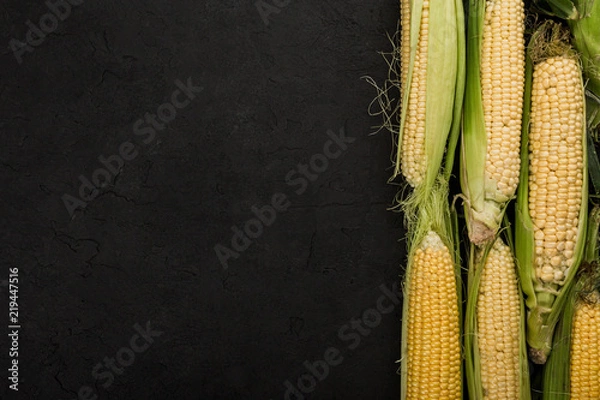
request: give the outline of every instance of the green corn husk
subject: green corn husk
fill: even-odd
[[[413,187],[409,196],[405,196],[405,189],[399,191],[392,209],[414,214],[419,205],[428,202],[427,198],[437,182],[441,170],[445,180],[449,180],[454,163],[455,151],[459,136],[465,87],[466,51],[464,12],[462,0],[429,0],[428,36],[425,101],[425,152],[427,164],[423,179]],[[400,28],[392,37],[388,36],[393,48],[391,52],[380,52],[388,67],[388,76],[380,86],[370,75],[362,77],[377,90],[377,94],[369,106],[369,115],[382,118],[382,124],[376,127],[375,134],[384,128],[392,133],[394,149],[392,155],[393,172],[388,182],[394,184],[400,176],[404,176],[402,170],[402,151],[404,131],[408,119],[415,116],[409,115],[408,108],[421,29],[424,0],[401,0],[409,3],[410,15],[408,39],[410,51],[408,65],[401,65],[402,51],[399,38],[401,34]],[[401,70],[406,73],[406,81],[403,87]],[[399,92],[400,100],[395,97]]]
[[[600,221],[600,205],[595,205],[592,209],[589,214],[587,235],[586,236],[586,243],[585,247],[584,262],[591,263],[595,261],[600,261],[600,255],[599,257],[600,249],[599,237]]]
[[[422,183],[413,188],[413,192],[408,200],[398,199],[398,203],[408,206],[405,210],[413,209],[426,202],[437,181],[440,170],[444,168],[444,176],[448,179],[452,169],[459,130],[463,99],[465,74],[465,51],[464,12],[461,0],[429,0],[427,75],[427,86],[425,102],[425,151],[427,158],[427,170]],[[390,182],[395,180],[401,173],[401,162],[403,133],[408,117],[408,103],[421,25],[421,17],[423,6],[423,0],[405,0],[410,2],[410,65],[400,67],[407,70],[406,87],[400,89],[401,81],[399,75],[394,83],[403,95],[398,114],[399,125],[392,127],[397,145],[397,151],[394,158],[394,170]]]
[[[573,320],[578,302],[587,301],[592,292],[600,292],[600,278],[598,236],[600,225],[600,206],[595,206],[589,215],[584,258],[583,263],[577,275],[577,279],[572,288],[565,294],[567,298],[562,316],[557,325],[553,341],[553,349],[544,368],[543,400],[570,400],[570,364],[571,336]]]
[[[532,3],[533,7],[533,11],[562,19],[576,19],[581,17],[581,11],[578,7],[577,0],[533,0]]]
[[[539,364],[544,364],[551,350],[553,333],[562,312],[566,300],[565,295],[570,289],[573,283],[577,268],[583,256],[587,218],[588,187],[587,172],[587,153],[585,135],[583,142],[583,179],[582,196],[577,239],[574,251],[574,260],[562,286],[554,283],[546,284],[537,278],[534,264],[535,252],[534,229],[533,222],[529,214],[528,196],[529,192],[529,141],[529,119],[530,115],[533,62],[544,58],[544,54],[540,53],[540,49],[546,52],[545,57],[570,53],[569,44],[564,42],[565,32],[559,25],[551,21],[546,21],[532,36],[528,50],[527,59],[521,159],[521,174],[517,197],[515,234],[516,238],[516,252],[523,291],[526,296],[526,305],[528,310],[527,325],[527,341],[529,345],[531,360]],[[584,121],[582,134],[586,135]],[[585,110],[581,118],[585,120]]]
[[[479,341],[480,334],[478,330],[477,318],[478,308],[478,301],[481,288],[480,283],[480,278],[490,251],[496,240],[503,241],[501,234],[494,239],[481,247],[470,244],[468,269],[467,302],[465,313],[464,343],[465,347],[465,369],[469,398],[474,399],[484,399],[486,391],[481,378],[481,361]],[[524,299],[519,295],[520,303],[519,307],[520,313],[519,332],[515,335],[519,337],[519,361],[520,391],[519,400],[531,400],[531,395],[525,329],[526,324]],[[514,245],[509,229],[504,230],[512,255],[514,255]],[[514,289],[521,293],[520,281]],[[503,329],[509,329],[509,326],[503,325]],[[508,219],[504,218],[507,226],[508,226]]]
[[[575,309],[575,301],[576,297],[572,294],[577,291],[577,284],[575,284],[564,293],[565,299],[562,315],[556,326],[552,347],[552,351],[549,355],[548,360],[544,367],[543,376],[543,400],[569,400],[570,396],[569,368],[570,360],[570,341],[573,317]]]
[[[583,18],[569,19],[568,21],[573,37],[573,44],[581,56],[583,72],[587,81],[586,86],[586,90],[590,93],[587,97],[587,103],[588,117],[590,120],[590,128],[594,130],[600,128],[600,18],[600,1],[580,0],[578,5],[582,10]]]
[[[488,134],[485,122],[480,69],[486,4],[486,0],[470,0],[468,12],[468,27],[466,84],[463,119],[463,130],[461,140],[461,164],[460,181],[463,194],[468,231],[470,240],[479,246],[494,238],[501,222],[508,203],[514,197],[515,193],[508,195],[500,190],[496,181],[490,178],[486,172],[486,159],[488,140]]]
[[[584,18],[589,14],[595,0],[534,0],[530,1],[532,12],[538,13],[553,17],[567,21],[575,21]]]
[[[425,112],[425,151],[428,159],[424,181],[413,188],[407,197],[404,185],[397,193],[391,210],[404,212],[408,220],[415,220],[418,207],[428,202],[428,198],[437,184],[441,174],[445,181],[449,180],[453,170],[456,149],[460,134],[463,100],[465,88],[466,49],[464,13],[462,0],[429,0],[429,27],[427,79],[429,86],[426,91]],[[416,54],[420,31],[423,0],[402,0],[410,3],[410,65],[401,65],[400,29],[392,36],[387,36],[393,47],[390,52],[380,52],[388,67],[388,76],[380,86],[370,75],[362,77],[377,90],[377,94],[368,107],[369,115],[382,118],[382,124],[374,127],[376,133],[383,129],[391,131],[394,149],[391,156],[393,172],[387,183],[394,184],[401,175],[403,132],[408,116],[408,98],[412,82]],[[402,87],[401,70],[407,71],[406,87]],[[401,96],[401,101],[396,98],[398,92]]]

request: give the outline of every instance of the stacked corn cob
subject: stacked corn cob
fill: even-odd
[[[400,72],[397,83],[402,98],[397,113],[395,168],[392,179],[402,176],[412,189],[408,198],[398,200],[408,222],[408,262],[405,277],[402,331],[401,399],[462,399],[461,363],[463,358],[469,399],[531,399],[529,361],[543,365],[554,348],[546,374],[562,376],[544,387],[545,399],[570,398],[600,399],[600,367],[581,367],[589,362],[599,366],[598,351],[591,348],[589,343],[600,340],[600,273],[596,263],[587,263],[586,274],[577,273],[584,256],[586,237],[597,243],[597,232],[586,232],[588,217],[588,165],[585,92],[580,60],[563,25],[552,21],[541,22],[525,48],[525,0],[468,0],[468,40],[464,43],[461,1],[448,0],[401,0]],[[455,214],[449,205],[449,189],[460,126],[460,183],[469,240],[466,308],[462,314],[459,243]],[[565,356],[571,360],[571,368],[556,369],[556,365],[564,365]],[[505,212],[515,196],[514,216]],[[600,59],[600,54],[587,55],[587,61]],[[460,336],[465,340],[461,353]]]

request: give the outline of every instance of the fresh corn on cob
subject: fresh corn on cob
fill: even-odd
[[[521,177],[518,197],[516,233],[517,257],[521,266],[521,281],[527,298],[528,316],[528,342],[533,362],[544,364],[551,349],[552,335],[564,303],[562,293],[564,288],[570,285],[583,254],[587,216],[587,167],[585,115],[581,70],[576,56],[568,43],[569,33],[556,23],[550,21],[543,24],[532,36],[529,52],[533,65],[531,86],[527,88],[527,119],[524,124]]]
[[[392,180],[401,173],[409,184],[419,193],[425,194],[432,190],[441,168],[448,139],[458,137],[451,132],[458,132],[460,111],[462,106],[462,97],[464,90],[464,15],[461,1],[453,0],[400,0],[401,24],[400,56],[401,66],[400,81],[401,103],[399,119],[398,146],[395,162],[395,169]],[[448,144],[448,154],[453,153],[455,144]]]
[[[525,342],[524,317],[524,308],[520,294],[520,290],[514,258],[510,247],[504,244],[500,237],[480,249],[472,245],[471,256],[475,258],[475,262],[469,266],[469,286],[465,324],[466,369],[470,398],[486,400],[512,399],[517,400],[530,400],[529,380]]]
[[[501,238],[497,240],[489,253],[482,272],[477,304],[477,323],[482,385],[485,399],[510,399],[521,400],[521,345],[521,315],[520,296],[514,260],[509,247],[502,243]]]
[[[515,195],[519,179],[520,163],[520,149],[525,61],[524,28],[524,6],[522,0],[469,0],[469,32],[476,32],[469,35],[467,46],[467,72],[461,158],[461,183],[467,211],[469,238],[473,243],[480,245],[494,238],[507,204]]]
[[[600,206],[595,206],[590,212],[589,216],[584,259],[586,263],[580,274],[580,279],[576,286],[576,294],[580,296],[579,302],[575,305],[570,340],[570,369],[569,374],[571,400],[600,399],[600,263],[600,250],[598,241],[600,225]]]
[[[544,371],[543,400],[583,400],[600,399],[600,350],[598,346],[600,342],[600,271],[597,263],[583,263],[581,269],[586,271],[579,274],[576,282],[567,296],[561,318],[557,325],[553,341],[553,349],[545,366]]]
[[[534,69],[532,94],[531,125],[529,136],[530,161],[529,170],[529,214],[532,219],[536,244],[535,266],[537,279],[544,283],[561,284],[575,260],[575,248],[579,234],[579,218],[582,202],[582,193],[584,181],[583,154],[585,123],[583,116],[583,87],[581,83],[581,70],[576,58],[560,56],[549,58],[540,62]]]
[[[422,7],[421,24],[419,30],[418,48],[414,56],[414,63],[410,88],[407,87],[408,66],[411,58],[410,43],[410,4],[409,0],[403,0],[401,4],[401,17],[402,31],[401,38],[402,92],[407,91],[408,100],[407,109],[407,118],[404,126],[401,149],[402,149],[401,160],[402,173],[410,185],[415,187],[424,181],[427,170],[427,155],[425,149],[425,119],[427,84],[427,74],[429,27],[429,0],[423,0]]]
[[[409,254],[408,265],[405,273],[401,347],[402,351],[401,370],[401,399],[425,400],[430,399],[462,399],[461,307],[460,270],[455,240],[455,231],[448,201],[448,182],[440,178],[428,201],[417,209],[418,216],[409,226]]]
[[[406,399],[461,399],[461,354],[458,300],[454,263],[448,247],[443,243],[439,235],[432,231],[427,234],[415,251],[409,280],[407,353],[406,374],[407,374]]]
[[[543,400],[579,400],[600,399],[600,350],[597,346],[600,342],[600,263],[598,242],[600,223],[600,207],[596,206],[589,214],[585,250],[582,264],[577,273],[576,279],[571,287],[566,289],[564,309],[557,326],[553,341],[553,349],[545,368],[544,377]]]
[[[570,381],[570,386],[571,400],[579,400],[600,399],[600,293],[596,290],[592,295],[588,296],[587,301],[582,301],[577,304],[575,309],[572,329],[571,340]]]

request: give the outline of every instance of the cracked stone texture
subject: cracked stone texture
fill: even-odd
[[[391,144],[388,134],[368,135],[379,121],[365,111],[375,92],[359,77],[369,74],[381,81],[387,70],[377,51],[390,49],[385,32],[396,29],[398,4],[390,0],[362,1],[290,2],[264,24],[253,1],[84,1],[18,65],[8,45],[11,38],[25,40],[27,19],[37,23],[48,10],[43,1],[5,0],[2,5],[2,37],[6,45],[1,57],[0,157],[1,193],[2,323],[6,327],[6,281],[10,265],[20,267],[20,389],[18,395],[7,389],[7,335],[1,335],[1,399],[76,399],[81,386],[90,386],[99,399],[284,399],[286,379],[296,384],[301,375],[309,373],[302,363],[322,359],[327,348],[338,347],[343,358],[304,399],[394,399],[400,391],[395,361],[399,358],[400,309],[398,305],[352,349],[353,340],[342,340],[337,332],[378,302],[381,283],[390,287],[397,281],[404,255],[400,239],[404,234],[400,218],[386,210],[396,190],[388,184]],[[278,191],[287,195],[291,205],[224,271],[214,251],[216,243],[231,247],[232,226],[240,227],[253,216],[250,207],[266,205]],[[70,216],[61,199],[64,193],[77,196],[80,174],[89,178],[100,165],[97,157],[114,155],[125,140],[135,143],[140,155],[125,164],[111,184],[83,209]],[[189,78],[204,90],[147,146],[133,132],[133,123],[169,99],[177,81]],[[148,321],[163,334],[106,388],[92,376],[93,367],[129,344],[134,324]],[[322,151],[328,129],[338,132],[342,126],[355,141],[299,196],[285,181],[286,174]]]

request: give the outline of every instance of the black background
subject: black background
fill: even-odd
[[[400,307],[396,307],[351,350],[337,332],[376,303],[383,283],[390,288],[401,272],[403,231],[400,217],[386,210],[397,190],[388,184],[391,143],[389,133],[368,136],[379,120],[368,116],[367,108],[376,91],[360,78],[369,74],[381,82],[387,69],[377,51],[390,49],[386,34],[395,30],[398,17],[397,1],[290,1],[264,22],[253,0],[85,1],[19,63],[8,46],[11,39],[25,40],[28,19],[36,25],[49,8],[41,1],[4,0],[0,6],[2,37],[0,92],[1,258],[2,333],[7,331],[7,289],[8,267],[20,268],[20,382],[18,395],[9,389],[7,335],[0,335],[1,399],[75,399],[81,386],[91,386],[100,399],[284,399],[284,381],[294,382],[307,371],[302,363],[321,359],[329,346],[339,349],[343,358],[305,399],[382,399],[398,397],[397,361],[399,354]],[[291,206],[224,270],[215,253],[215,244],[231,247],[232,226],[242,227],[253,215],[250,207],[265,205],[276,192],[288,195]],[[61,198],[65,194],[77,196],[80,174],[88,178],[101,166],[97,157],[117,154],[121,142],[133,141],[140,155],[124,164],[114,181],[84,208],[70,216]],[[176,81],[189,79],[204,90],[147,146],[132,132],[135,121],[169,100]],[[128,345],[136,323],[164,332],[106,389],[90,375],[95,365]],[[287,174],[323,151],[328,132],[342,129],[355,140],[300,196],[284,181]]]

